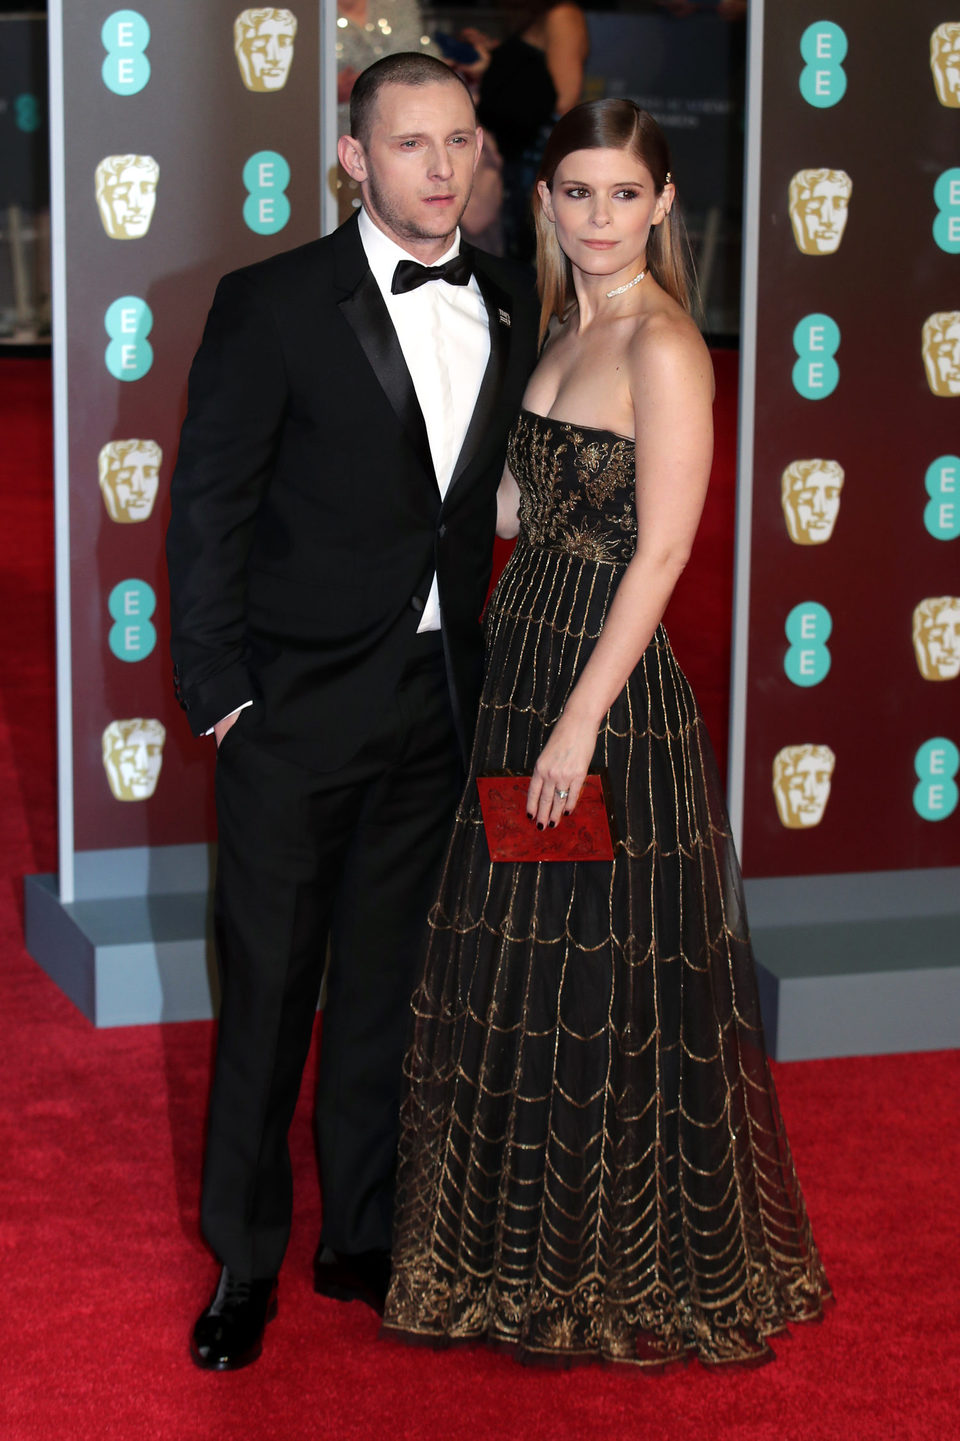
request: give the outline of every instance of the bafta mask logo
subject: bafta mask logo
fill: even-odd
[[[945,397],[960,396],[960,311],[946,311],[932,314],[924,322],[922,334],[922,350],[928,385],[934,395]]]
[[[913,642],[918,668],[924,678],[932,681],[956,679],[960,671],[960,597],[943,596],[936,598],[926,598],[917,605],[913,613]]]
[[[930,37],[930,63],[937,97],[942,106],[960,109],[960,22],[946,22],[937,26]]]
[[[273,7],[257,7],[243,10],[234,21],[234,47],[242,79],[248,90],[261,93],[278,91],[286,84],[292,62],[297,25],[296,17],[289,9]]]
[[[834,752],[826,745],[806,743],[783,747],[775,756],[773,764],[773,790],[779,818],[784,827],[795,829],[806,829],[817,825],[822,820],[829,797],[835,761]]]
[[[839,510],[841,493],[844,482],[844,471],[836,461],[819,459],[793,461],[783,472],[781,479],[781,505],[790,538],[797,545],[811,545],[822,544],[831,538]]]
[[[155,719],[136,718],[125,720],[113,720],[102,733],[102,749],[103,763],[112,794],[118,801],[140,801],[151,797],[155,791],[161,768],[166,731],[162,723]]]
[[[789,189],[789,210],[797,247],[803,254],[816,255],[834,254],[838,249],[845,229],[852,190],[852,180],[846,171],[820,168],[800,170],[791,178]]]
[[[99,482],[106,510],[111,520],[120,523],[136,523],[150,519],[157,496],[162,455],[161,447],[153,440],[130,439],[109,442],[100,449],[98,460]]]
[[[96,167],[96,199],[103,227],[108,237],[115,239],[139,239],[147,235],[154,212],[160,167],[152,157],[129,154],[106,156]]]

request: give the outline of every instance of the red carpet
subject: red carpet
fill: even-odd
[[[212,1032],[207,1023],[95,1032],[29,959],[22,949],[20,876],[54,864],[48,370],[42,361],[0,361],[3,627],[0,631],[0,862],[0,1013],[3,1023],[3,1092],[0,1185],[0,1438],[4,1441],[370,1441],[571,1441],[575,1438],[651,1441],[908,1441],[955,1437],[960,1421],[957,1300],[960,1054],[938,1054],[781,1065],[776,1075],[811,1216],[839,1302],[826,1321],[777,1342],[778,1361],[757,1371],[712,1373],[695,1366],[659,1377],[618,1368],[539,1373],[487,1351],[428,1352],[377,1340],[377,1320],[366,1308],[318,1300],[309,1287],[309,1262],[320,1221],[306,1095],[296,1119],[293,1142],[297,1197],[293,1240],[281,1282],[280,1311],[259,1364],[233,1376],[204,1375],[190,1365],[185,1338],[214,1273],[197,1234],[198,1179]]]

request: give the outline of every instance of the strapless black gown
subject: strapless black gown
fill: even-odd
[[[594,644],[636,541],[633,441],[608,432],[524,413],[513,428],[508,455],[521,492],[519,540],[491,600],[486,620],[487,666],[471,773],[455,822],[414,1005],[412,1039],[406,1056],[392,1285],[384,1321],[387,1331],[431,1342],[480,1339],[512,1345],[529,1360],[603,1358],[656,1365],[693,1354],[708,1363],[760,1361],[773,1355],[766,1338],[793,1322],[817,1317],[830,1293],[807,1219],[766,1056],[739,870],[712,752],[695,699],[661,626],[600,729],[594,763],[608,771],[618,839],[614,862],[490,864],[473,777],[489,772],[529,773]]]

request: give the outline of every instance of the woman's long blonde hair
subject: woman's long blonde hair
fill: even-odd
[[[669,150],[663,132],[651,114],[627,99],[606,99],[578,104],[559,120],[546,145],[538,176],[551,191],[556,168],[567,155],[583,149],[603,148],[628,150],[650,170],[657,196],[662,192],[671,171]],[[647,246],[647,265],[658,284],[690,314],[694,311],[695,283],[684,225],[676,202],[660,224],[651,228]],[[538,290],[541,301],[540,338],[541,344],[553,317],[564,318],[574,299],[572,268],[557,239],[553,223],[547,218],[537,187],[532,199],[537,241]]]

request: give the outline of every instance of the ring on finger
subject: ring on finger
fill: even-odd
[[[569,789],[565,789],[555,788],[555,795],[562,800],[566,800],[569,795]]]

